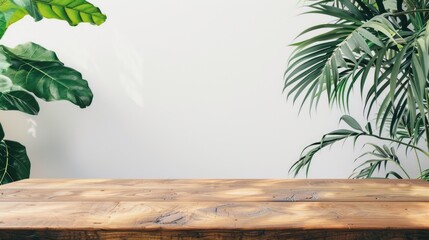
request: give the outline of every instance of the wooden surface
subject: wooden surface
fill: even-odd
[[[149,180],[69,179],[31,179],[0,186],[0,240],[53,239],[73,240],[90,239],[150,239],[165,240],[218,239],[265,240],[296,239],[429,239],[429,183],[418,180]]]

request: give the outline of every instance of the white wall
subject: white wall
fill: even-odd
[[[338,127],[339,111],[323,105],[311,117],[306,109],[298,116],[298,105],[293,105],[282,92],[282,77],[291,48],[287,46],[302,29],[320,21],[317,16],[298,16],[300,4],[292,0],[133,0],[109,1],[93,0],[108,16],[107,22],[100,27],[83,25],[71,29],[65,22],[46,20],[36,23],[28,18],[12,26],[2,41],[10,47],[30,40],[55,51],[66,64],[80,70],[89,82],[95,96],[93,103],[89,108],[82,110],[67,102],[41,103],[41,113],[35,117],[15,112],[2,112],[0,118],[8,138],[17,140],[26,145],[32,164],[32,177],[127,178],[287,178],[288,170],[304,146],[320,138],[322,134]],[[310,176],[314,178],[347,178],[353,169],[352,161],[360,151],[347,144],[321,153],[317,158]],[[352,109],[358,117],[362,116],[358,103]]]

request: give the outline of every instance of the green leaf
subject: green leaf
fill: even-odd
[[[6,54],[4,54],[3,50],[0,46],[0,74],[7,70],[10,66],[11,64],[9,59]]]
[[[33,115],[36,115],[39,111],[40,109],[38,104],[35,98],[30,94],[25,91],[15,90],[17,91],[12,91],[8,92],[0,93],[0,110],[16,110]]]
[[[371,136],[373,134],[373,132],[372,128],[371,123],[368,122],[366,126],[365,127],[365,128]]]
[[[29,178],[31,165],[24,146],[17,142],[4,140],[0,142],[0,184],[4,184],[23,179]]]
[[[373,54],[368,46],[368,45],[365,41],[365,40],[358,32],[354,32],[353,34],[353,38],[356,42],[358,46],[356,47],[359,49],[361,49],[366,53],[371,56]]]
[[[0,75],[0,92],[3,93],[1,92],[6,92],[11,90],[13,86],[13,84],[10,78],[7,77],[3,75]]]
[[[0,39],[1,39],[5,32],[7,28],[7,22],[5,14],[2,12],[0,12]]]
[[[6,27],[8,27],[12,24],[21,19],[28,14],[27,13],[23,8],[18,6],[15,4],[10,0],[2,0],[0,6],[0,12],[2,12],[4,14],[6,22]]]
[[[398,79],[398,75],[401,69],[400,67],[402,63],[403,59],[408,48],[409,47],[403,47],[403,48],[396,57],[394,65],[392,69],[392,72],[390,80],[390,97],[393,103],[394,99],[394,96],[397,83]]]
[[[13,3],[18,6],[26,10],[28,14],[32,17],[37,21],[41,20],[43,18],[38,9],[36,5],[36,2],[32,0],[12,0]]]
[[[82,108],[89,106],[91,103],[93,95],[88,85],[87,81],[83,79],[81,73],[71,68],[64,66],[61,62],[57,61],[53,53],[32,43],[26,51],[21,51],[21,46],[16,49],[4,48],[5,52],[11,60],[12,64],[10,68],[5,74],[11,79],[14,84],[23,88],[33,93],[38,97],[47,101],[62,100],[67,100],[77,105]],[[42,61],[33,61],[28,53],[35,52],[39,56],[43,56],[41,60],[53,60],[48,62]]]
[[[100,10],[92,4],[84,0],[31,0],[36,3],[38,8],[40,12],[43,17],[63,20],[67,21],[70,25],[74,26],[80,23],[85,22],[93,24],[100,25],[106,21],[106,17]]]
[[[362,131],[363,133],[363,130],[359,123],[352,117],[348,115],[344,115],[340,118],[340,122],[341,120],[343,121],[351,127],[356,130]]]
[[[12,80],[14,84],[20,86],[33,93],[38,97],[47,101],[62,100],[67,100],[77,105],[82,108],[84,108],[90,105],[93,97],[91,90],[89,88],[87,81],[83,79],[81,74],[75,70],[56,63],[46,63],[22,61],[22,63],[13,67],[21,69],[17,71],[11,70],[6,73]]]
[[[349,103],[353,100],[351,93],[356,86],[360,87],[366,117],[370,120],[363,129],[355,119],[346,115],[339,121],[345,121],[351,130],[342,129],[326,134],[321,140],[306,147],[290,170],[296,174],[302,170],[308,171],[314,155],[323,148],[341,140],[351,137],[355,140],[361,136],[371,137],[378,141],[387,141],[404,149],[407,155],[412,149],[429,158],[429,142],[429,125],[428,120],[429,106],[429,24],[427,10],[429,6],[428,1],[419,1],[405,0],[402,7],[401,2],[393,0],[384,1],[352,0],[314,0],[309,2],[310,13],[320,14],[333,20],[328,23],[320,22],[304,31],[301,35],[311,32],[312,36],[291,45],[296,47],[292,53],[284,75],[285,83],[284,90],[289,98],[293,94],[293,102],[300,98],[302,107],[308,98],[310,108],[314,102],[316,107],[322,93],[326,93],[329,105],[335,103],[347,112]],[[373,151],[362,154],[368,158],[353,171],[356,178],[372,178],[376,177],[395,178],[411,178],[399,161],[395,149],[387,145],[380,146],[373,145]],[[421,178],[429,181],[429,169],[422,174]],[[385,172],[380,172],[384,168]]]
[[[343,56],[345,56],[355,64],[357,63],[356,58],[353,54],[347,43],[345,43],[340,47],[342,54],[343,52]]]
[[[74,26],[80,23],[85,22],[93,24],[100,25],[105,22],[106,16],[96,7],[92,4],[84,0],[2,0],[0,3],[0,38],[2,37],[8,27],[28,14],[38,21],[44,17],[58,19],[67,21],[70,25]]]
[[[4,131],[1,124],[0,125],[0,141],[4,139],[5,135]]]
[[[2,46],[5,49],[10,53],[22,59],[39,62],[57,62],[61,63],[57,56],[55,52],[48,50],[45,48],[39,45],[32,42],[27,42],[29,43],[20,44],[13,48]],[[7,54],[2,51],[0,51],[0,53]]]
[[[364,20],[365,18],[365,17],[362,11],[357,8],[351,1],[347,0],[340,0],[341,3],[344,4],[355,17],[360,20]]]
[[[380,172],[382,165],[386,171],[387,169],[388,162],[400,168],[403,173],[409,178],[408,174],[402,166],[399,160],[393,147],[390,148],[385,145],[381,147],[374,144],[369,143],[368,145],[374,148],[374,150],[370,152],[366,152],[360,156],[354,161],[356,161],[363,157],[369,156],[370,158],[364,162],[354,169],[354,173],[351,175],[355,178],[373,178],[376,170]],[[404,178],[400,174],[394,171],[389,171],[385,176],[385,178],[392,176],[399,179]]]
[[[380,47],[384,47],[384,45],[382,41],[380,41],[378,37],[377,37],[373,34],[367,30],[363,28],[359,28],[357,31],[365,38],[372,42]]]
[[[419,179],[426,180],[424,181],[429,181],[429,169],[427,169],[423,171],[421,175],[420,177],[419,175]]]
[[[309,96],[310,106],[315,102],[316,106],[324,90],[327,93],[329,103],[333,99],[342,99],[344,105],[349,101],[343,98],[333,98],[330,96],[344,96],[341,92],[345,93],[346,84],[342,84],[348,81],[359,68],[371,68],[373,64],[367,65],[368,59],[372,58],[373,51],[377,52],[383,40],[387,38],[396,43],[395,37],[397,34],[392,24],[382,16],[375,16],[367,21],[357,23],[355,22],[347,24],[342,23],[352,20],[342,18],[336,29],[331,25],[318,25],[320,28],[327,27],[332,30],[293,44],[298,49],[293,54],[289,63],[290,68],[285,73],[285,89],[290,88],[288,96],[292,93],[296,96],[295,99],[307,91],[306,96]],[[333,16],[339,12],[331,8],[326,8],[325,11],[332,11]],[[310,69],[317,69],[317,74],[308,74]],[[331,48],[326,45],[328,41],[332,42]],[[369,30],[376,32],[378,36],[373,35]],[[310,81],[317,82],[314,88]],[[372,43],[371,39],[377,41],[377,44]],[[315,49],[312,53],[309,49]],[[340,11],[343,18],[343,11]],[[312,87],[311,94],[309,87]],[[361,55],[362,51],[366,54]],[[299,58],[296,56],[303,56]]]
[[[304,148],[298,161],[295,162],[289,170],[289,173],[293,172],[295,178],[298,174],[298,173],[304,169],[306,170],[306,176],[308,176],[308,171],[314,156],[322,149],[326,147],[331,146],[337,142],[348,139],[348,138],[353,137],[355,138],[355,142],[358,137],[362,136],[362,133],[360,133],[345,129],[339,129],[326,134],[322,138],[319,142],[315,142],[311,144]]]

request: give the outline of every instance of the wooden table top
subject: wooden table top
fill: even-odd
[[[317,239],[429,239],[429,182],[418,180],[226,180],[121,180],[99,179],[29,179],[0,186],[0,239],[61,239],[67,240],[98,239],[153,239],[157,240],[172,239],[240,239],[244,240]]]

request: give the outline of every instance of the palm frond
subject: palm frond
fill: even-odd
[[[387,165],[392,164],[402,170],[402,174],[409,178],[408,174],[402,167],[398,157],[394,148],[392,147],[389,148],[387,145],[380,146],[370,143],[366,144],[373,147],[373,151],[365,152],[355,160],[356,162],[362,158],[367,157],[370,159],[367,159],[357,167],[354,170],[350,178],[362,179],[365,178],[372,178],[377,177],[375,173],[379,173],[382,169],[387,171]],[[403,177],[399,172],[393,171],[389,171],[385,174],[385,178],[388,178],[392,176],[401,180]]]
[[[329,101],[336,100],[346,106],[347,104],[345,99],[350,95],[352,84],[348,84],[347,81],[355,76],[363,73],[363,69],[368,66],[368,63],[374,64],[376,58],[373,56],[381,49],[387,48],[391,44],[398,45],[398,39],[401,39],[396,31],[394,26],[382,15],[373,16],[370,20],[365,17],[369,13],[365,13],[350,2],[345,0],[341,0],[342,3],[348,3],[345,9],[339,9],[331,6],[320,4],[310,5],[314,10],[309,12],[332,16],[338,19],[335,24],[320,24],[305,30],[302,34],[322,29],[329,29],[329,31],[299,42],[292,44],[296,49],[290,58],[289,65],[285,73],[285,83],[284,90],[288,90],[288,97],[294,95],[294,102],[303,94],[302,104],[309,100],[311,106],[318,101],[325,90]],[[383,43],[388,39],[387,44]],[[354,77],[354,82],[358,79]]]
[[[305,168],[307,172],[314,155],[323,148],[350,137],[368,136],[395,143],[399,147],[404,147],[406,153],[412,149],[417,150],[429,158],[429,24],[429,1],[423,0],[309,0],[307,14],[320,14],[330,17],[333,21],[316,25],[303,31],[300,37],[312,34],[312,36],[291,45],[296,47],[290,58],[284,77],[285,83],[284,88],[288,98],[292,97],[294,102],[301,100],[301,108],[308,102],[310,109],[316,107],[321,97],[325,94],[330,105],[336,104],[347,113],[353,89],[358,86],[364,104],[364,112],[369,122],[364,130],[358,123],[347,117],[341,118],[352,130],[341,129],[324,135],[321,141],[312,144],[305,148],[299,159],[291,168],[296,174]],[[372,157],[355,169],[354,177],[373,177],[380,169],[380,164],[401,167],[393,148],[371,146],[375,149],[363,156]],[[386,177],[402,178],[406,172],[399,173],[386,170]],[[426,145],[425,150],[419,147],[423,141]]]

